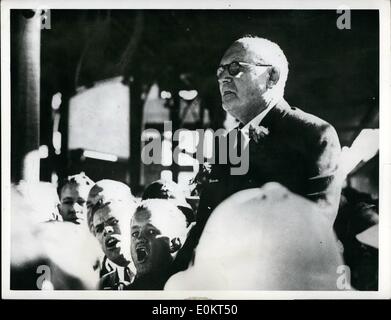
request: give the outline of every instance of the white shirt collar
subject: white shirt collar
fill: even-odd
[[[117,272],[119,279],[120,282],[124,283],[125,281],[125,272],[126,272],[124,267],[118,266],[117,268]]]
[[[242,132],[242,136],[244,137],[244,147],[245,145],[246,147],[250,140],[249,135],[249,130],[250,126],[254,128],[255,128],[259,126],[261,122],[272,108],[276,105],[274,103],[274,105],[264,110],[239,130]]]
[[[120,283],[121,282],[125,282],[125,277],[126,267],[123,267],[116,264],[107,258],[106,261],[106,265],[105,265],[107,270],[111,270],[112,271],[116,270],[118,275]],[[134,279],[134,274],[133,277]],[[132,278],[131,280],[133,280]]]

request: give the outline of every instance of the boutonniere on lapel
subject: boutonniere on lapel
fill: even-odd
[[[254,126],[250,125],[249,130],[249,139],[257,143],[266,137],[270,134],[270,130],[266,127],[262,126],[252,127]]]

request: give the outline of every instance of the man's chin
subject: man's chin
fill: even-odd
[[[235,119],[238,119],[237,115],[238,114],[234,111],[238,109],[236,107],[231,105],[224,104],[222,105],[224,110],[231,116]]]
[[[222,106],[223,110],[230,114],[232,116],[233,116],[231,112],[231,110],[230,106],[226,104],[222,104]]]
[[[235,117],[234,111],[238,108],[237,107],[236,105],[232,103],[226,102],[223,101],[222,106],[222,108],[232,116]]]

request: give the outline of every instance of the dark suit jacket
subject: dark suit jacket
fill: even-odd
[[[125,283],[121,282],[118,273],[118,269],[114,267],[114,262],[107,269],[107,256],[104,257],[102,264],[102,269],[100,272],[100,280],[98,286],[99,290],[122,290],[130,284],[134,277],[134,276],[128,267],[124,269],[125,275],[124,273]]]
[[[230,170],[232,165],[228,163],[227,165],[216,164],[212,166],[211,176],[216,182],[212,182],[207,189],[201,194],[200,207],[204,201],[213,209],[223,200],[237,191],[260,186],[271,181],[279,182],[293,192],[314,201],[334,206],[338,205],[341,185],[337,183],[336,175],[341,149],[336,131],[330,124],[319,118],[294,107],[290,107],[283,99],[266,116],[259,124],[270,133],[256,141],[252,139],[249,143],[249,171],[244,175],[232,175]]]
[[[274,181],[283,185],[293,192],[330,208],[330,227],[333,223],[337,212],[341,189],[341,183],[336,175],[341,150],[339,140],[335,129],[327,122],[313,115],[304,112],[297,108],[289,106],[284,99],[272,108],[261,122],[260,125],[267,129],[268,134],[258,139],[249,140],[249,171],[243,175],[232,175],[230,171],[232,164],[212,164],[210,175],[210,182],[201,193],[196,225],[189,236],[188,241],[185,245],[185,254],[191,255],[191,248],[196,246],[204,226],[210,214],[224,199],[241,190],[257,187],[261,187],[265,183]]]

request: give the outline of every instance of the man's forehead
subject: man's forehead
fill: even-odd
[[[160,229],[164,228],[167,223],[170,223],[164,219],[166,216],[164,212],[154,212],[154,213],[148,210],[140,210],[135,213],[133,218],[132,221],[132,227],[138,226],[142,227],[143,226],[152,226],[158,229]]]
[[[144,211],[140,211],[135,214],[132,220],[132,227],[137,225],[141,227],[148,225],[152,226],[157,229],[161,232],[165,234],[176,234],[180,230],[186,226],[185,218],[182,213],[178,213],[178,215],[162,211],[157,213],[157,211],[151,212],[146,210]]]
[[[127,186],[118,182],[117,184],[109,182],[104,183],[100,183],[103,185],[98,184],[98,183],[93,186],[89,192],[88,197],[88,201],[95,205],[98,201],[107,202],[120,201],[124,203],[132,203],[132,196]]]
[[[145,209],[143,210],[139,210],[135,212],[132,221],[132,225],[138,223],[142,223],[147,222],[151,220],[151,213],[149,210]]]
[[[78,185],[74,184],[69,184],[65,186],[64,187],[61,191],[61,198],[70,197],[76,197],[76,199],[79,195],[79,189]]]
[[[99,208],[95,213],[93,217],[93,224],[96,225],[106,221],[107,220],[113,217],[116,217],[116,215],[115,211],[111,210],[109,206],[104,206],[106,207]]]
[[[229,63],[233,61],[254,62],[257,58],[261,58],[259,56],[250,46],[246,45],[246,46],[239,42],[234,42],[228,49],[221,60],[221,64],[225,64]]]

